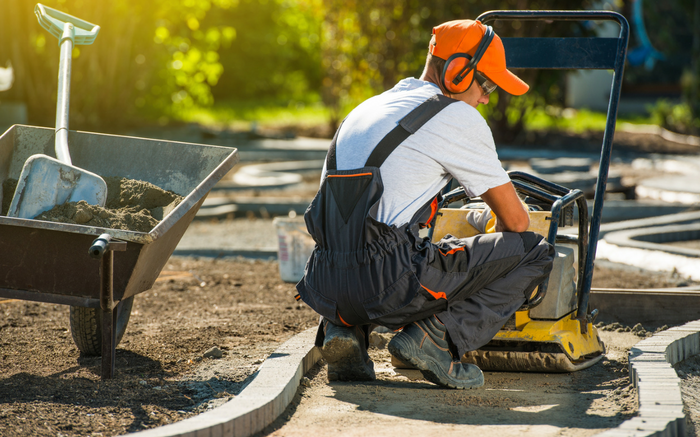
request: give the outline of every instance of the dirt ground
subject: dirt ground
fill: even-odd
[[[294,301],[294,285],[280,281],[277,262],[236,259],[203,259],[172,257],[152,290],[136,296],[129,325],[116,353],[116,378],[100,382],[100,357],[81,356],[71,338],[68,306],[20,301],[0,301],[0,435],[4,437],[27,436],[116,436],[182,420],[228,401],[246,386],[263,360],[286,339],[317,324],[317,316],[309,308]],[[400,425],[402,435],[464,434],[471,431],[483,435],[590,435],[614,426],[635,414],[637,400],[626,370],[626,350],[648,332],[630,327],[607,326],[601,333],[608,351],[604,360],[589,369],[572,374],[487,373],[485,388],[467,391],[443,390],[422,380],[414,371],[395,371],[389,364],[386,348],[371,349],[379,379],[371,384],[327,383],[325,367],[317,367],[309,373],[293,403],[262,435],[326,435],[340,431],[345,435],[396,435]],[[616,288],[659,288],[690,284],[685,279],[670,274],[596,267],[592,286]],[[696,148],[669,143],[652,136],[618,133],[615,138],[615,151],[634,154],[648,152],[697,153]],[[524,140],[522,144],[542,144],[555,148],[600,150],[600,134],[536,136]],[[699,371],[685,369],[684,392],[696,393],[700,387]],[[375,345],[382,346],[386,337],[374,335]],[[697,399],[688,408],[698,411]]]
[[[67,306],[20,301],[0,302],[0,435],[5,436],[112,436],[154,427],[189,417],[223,402],[242,390],[259,365],[282,342],[301,331],[315,325],[317,317],[307,306],[296,304],[294,285],[279,280],[276,263],[259,261],[220,261],[208,259],[172,258],[153,289],[136,297],[128,328],[117,350],[115,379],[100,382],[100,357],[82,357],[71,339]],[[203,358],[204,353],[215,346],[224,353],[221,359]]]
[[[21,301],[0,302],[0,436],[115,436],[177,421],[219,405],[241,392],[261,362],[286,339],[316,324],[317,317],[307,306],[294,302],[294,284],[281,282],[275,261],[252,261],[241,259],[201,259],[172,257],[153,289],[136,297],[130,322],[116,355],[116,379],[100,382],[100,357],[82,357],[71,339],[67,306]],[[470,424],[519,426],[527,423],[542,431],[571,426],[571,416],[584,420],[582,436],[612,426],[633,414],[636,408],[625,365],[627,343],[640,339],[629,332],[602,333],[626,336],[627,340],[608,342],[608,358],[591,369],[570,375],[488,374],[486,388],[479,391],[446,391],[416,378],[395,373],[389,365],[386,349],[373,349],[373,355],[378,364],[380,379],[373,384],[327,384],[324,368],[313,371],[300,397],[283,417],[296,412],[286,428],[277,423],[267,431],[279,435],[300,435],[321,430],[320,417],[312,416],[301,426],[295,417],[307,407],[304,400],[320,393],[320,399],[336,398],[326,408],[340,408],[375,417],[388,417],[387,426],[403,418],[414,418],[415,430],[451,429],[456,424]],[[680,282],[670,275],[631,273],[637,286],[664,287]],[[601,268],[594,276],[594,286],[615,288],[627,273]],[[585,402],[570,406],[570,393],[585,392]],[[404,400],[419,398],[424,408],[402,407]],[[214,346],[222,352],[222,359],[202,358]],[[344,429],[347,418],[343,413],[332,426]]]
[[[287,437],[336,434],[347,436],[387,435],[418,436],[432,435],[449,436],[479,435],[520,436],[584,436],[596,434],[617,425],[633,416],[637,408],[636,392],[629,382],[626,351],[641,338],[630,333],[602,332],[601,336],[608,348],[605,360],[591,368],[571,374],[544,374],[485,372],[485,386],[471,390],[445,390],[426,382],[418,371],[394,369],[390,364],[390,356],[386,348],[370,350],[379,379],[371,383],[327,383],[326,366],[309,375],[304,387],[282,417],[260,434]]]

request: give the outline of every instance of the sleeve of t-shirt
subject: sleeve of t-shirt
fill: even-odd
[[[423,127],[429,128],[435,143],[431,148],[435,153],[434,157],[465,189],[466,194],[471,197],[477,197],[490,189],[511,182],[509,177],[498,158],[492,133],[485,120],[477,110],[461,102],[450,105]]]

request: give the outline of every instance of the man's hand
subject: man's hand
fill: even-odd
[[[512,183],[508,183],[489,189],[480,196],[484,201],[493,211],[497,218],[496,225],[496,232],[525,232],[529,226],[529,215],[525,206],[517,195]]]
[[[493,217],[491,209],[487,204],[484,210],[472,210],[467,213],[466,218],[467,222],[473,227],[480,233],[486,233],[488,224]]]

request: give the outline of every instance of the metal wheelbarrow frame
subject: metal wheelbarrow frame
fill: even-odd
[[[211,189],[239,160],[238,152],[234,148],[73,131],[69,135],[74,164],[105,177],[113,176],[146,181],[183,196],[182,202],[148,233],[103,228],[0,216],[0,298],[19,299],[99,309],[102,296],[101,263],[90,257],[88,251],[96,237],[106,233],[111,237],[114,250],[123,250],[113,256],[112,295],[114,317],[119,303],[151,288]],[[26,159],[39,152],[55,157],[53,129],[19,125],[14,125],[0,137],[0,179],[17,178]],[[102,326],[114,333],[114,318],[103,317]],[[125,247],[121,247],[117,240],[125,242]]]

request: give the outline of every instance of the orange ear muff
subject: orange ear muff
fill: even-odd
[[[476,49],[473,57],[466,53],[455,53],[448,58],[445,64],[442,74],[442,80],[444,88],[451,93],[456,94],[464,92],[472,85],[477,65],[486,51],[495,35],[491,26],[486,26],[484,35]]]
[[[446,62],[443,71],[443,87],[451,93],[457,94],[465,92],[471,85],[474,79],[474,68],[469,66],[471,63],[472,57],[467,54],[456,54],[451,56]]]

